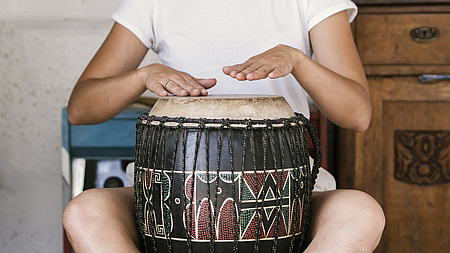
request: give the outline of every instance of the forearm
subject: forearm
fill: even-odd
[[[178,96],[200,96],[208,94],[207,90],[215,85],[216,80],[212,78],[203,79],[193,77],[187,73],[181,72],[167,66],[155,63],[141,68],[137,70],[132,70],[126,73],[102,78],[82,77],[75,87],[70,98],[68,107],[69,121],[74,124],[94,124],[104,122],[114,117],[140,96],[147,90],[154,93],[159,96],[168,96],[169,93]],[[96,75],[102,76],[103,74],[96,73]]]
[[[251,58],[244,63],[231,66],[227,66],[223,68],[224,73],[238,80],[257,80],[267,78],[279,78],[292,73],[298,82],[308,93],[325,115],[336,124],[342,127],[359,131],[363,131],[367,128],[370,121],[371,113],[371,106],[367,83],[361,64],[356,61],[356,55],[353,51],[353,56],[349,56],[345,59],[340,58],[336,55],[332,56],[326,53],[320,54],[322,60],[319,64],[307,56],[300,50],[286,45],[279,45]]]
[[[92,78],[79,81],[74,88],[67,107],[69,120],[73,124],[95,124],[104,122],[112,118],[118,114],[129,105],[133,102],[146,90],[146,86],[142,82],[139,76],[139,70],[135,70],[124,74],[116,76],[104,78]]]
[[[299,83],[307,92],[323,113],[332,121],[336,124],[344,128],[352,129],[358,131],[363,131],[367,128],[370,121],[372,111],[369,92],[365,87],[366,85],[336,73],[314,61],[298,50],[299,59],[294,66],[292,73]]]

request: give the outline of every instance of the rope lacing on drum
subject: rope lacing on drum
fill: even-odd
[[[292,234],[290,241],[289,249],[289,253],[292,253],[294,249],[295,238],[298,228],[298,218],[300,210],[300,192],[302,188],[301,184],[304,182],[301,179],[302,174],[300,170],[300,164],[302,164],[300,160],[300,152],[298,149],[299,145],[298,144],[298,139],[299,135],[294,133],[294,131],[298,132],[298,128],[289,127],[290,134],[290,155],[292,159],[294,170],[293,175],[294,173],[294,198],[292,210],[293,228],[291,228]]]
[[[156,132],[156,138],[155,137],[154,137],[155,133],[151,134],[150,134],[148,143],[152,143],[154,138],[156,140],[156,148],[155,148],[149,151],[151,155],[148,155],[147,167],[149,167],[151,163],[152,165],[151,183],[149,191],[153,198],[154,190],[155,171],[156,163],[157,153],[159,149],[160,132],[162,127],[159,125]],[[155,238],[156,230],[153,218],[154,206],[153,202],[149,204],[150,208],[150,224],[152,233],[152,237],[153,247],[154,252],[157,252],[156,242]],[[151,151],[155,151],[152,155]]]
[[[165,147],[166,147],[165,143],[166,137],[165,139],[166,130],[164,127],[167,118],[165,115],[161,120],[159,126],[160,132],[162,132],[158,138],[158,140],[161,140],[161,145],[156,145],[159,147],[157,148],[161,150],[162,155],[160,156],[161,158],[161,163],[159,167],[160,169],[161,167],[161,176],[162,180],[164,178],[163,173],[164,175],[165,165],[165,158],[166,156],[165,151]],[[163,214],[164,232],[167,238],[167,242],[166,240],[168,252],[172,252],[172,243],[169,228],[169,219],[168,214],[163,211]],[[162,191],[166,190],[170,192],[173,192],[170,188],[174,188],[172,186],[168,189],[162,188]],[[169,211],[168,209],[169,213],[171,209],[171,204],[169,201]],[[171,180],[172,179],[172,175],[171,174],[170,179]],[[157,159],[158,158],[155,158],[155,164]],[[155,166],[154,169],[156,168]]]
[[[183,189],[183,206],[186,213],[185,215],[187,216],[187,208],[186,201],[187,203],[186,184],[186,165],[185,161],[186,157],[186,148],[187,130],[183,125],[185,121],[185,118],[181,117],[176,119],[178,124],[176,128],[181,129],[182,133],[182,166],[181,164],[182,169]],[[192,252],[192,248],[191,237],[189,230],[191,229],[187,221],[186,223],[186,228],[185,232],[187,240],[187,244],[188,252]]]
[[[272,154],[274,166],[275,176],[275,180],[277,183],[274,195],[275,193],[276,205],[275,212],[276,210],[276,216],[275,221],[276,219],[275,234],[274,241],[272,245],[272,252],[276,253],[278,243],[279,229],[280,213],[281,211],[280,206],[281,208],[280,199],[280,194],[278,186],[279,175],[278,168],[278,162],[276,153],[276,149],[274,141],[274,136],[272,124],[270,121],[267,121],[267,128],[270,132],[269,137],[269,143]]]
[[[217,176],[216,182],[216,186],[214,204],[214,208],[213,210],[217,210],[218,188],[219,190],[219,177],[221,169],[220,170],[221,165],[221,161],[220,156],[221,158],[222,151],[221,146],[222,148],[223,135],[223,131],[219,131],[217,143],[217,150],[218,154],[217,159],[216,178]],[[216,227],[215,226],[215,222],[217,219],[217,211],[216,211],[213,213],[214,223],[213,221],[214,235],[215,235],[212,239],[212,240],[214,244],[216,236],[215,234]],[[224,126],[225,125],[221,124],[220,130],[223,130]]]
[[[230,165],[231,169],[232,191],[232,195],[230,196],[236,196],[235,189],[235,174],[234,157],[233,153],[232,136],[232,130],[229,126],[230,124],[228,119],[227,119],[223,122],[225,122],[225,126],[227,126],[228,131],[227,131],[229,153]],[[239,229],[239,227],[237,215],[235,208],[233,208],[233,217],[234,221],[233,232],[233,252],[238,252]]]
[[[296,112],[297,117],[301,120],[308,131],[312,140],[314,152],[314,163],[312,169],[312,176],[311,180],[312,186],[314,186],[316,181],[320,166],[321,166],[322,158],[323,155],[320,142],[320,139],[317,132],[316,128],[311,121],[308,120],[304,115],[297,113]]]
[[[240,181],[239,179],[240,185],[240,189],[244,188],[243,187],[244,180],[243,179],[245,171],[245,164],[247,141],[247,136],[248,132],[251,128],[252,124],[251,120],[247,119],[245,121],[246,126],[247,127],[243,129],[243,145],[242,152],[241,171],[241,175],[242,179]],[[241,210],[242,203],[242,199],[241,196],[238,196],[238,210]],[[242,238],[241,237],[240,225],[236,224],[236,228],[238,233],[238,239]],[[242,221],[242,212],[239,212],[239,223],[243,222]],[[237,248],[237,242],[235,242],[236,246],[235,249],[237,253],[238,246]]]
[[[210,240],[209,244],[210,252],[215,250],[217,212],[211,212],[210,203],[211,203],[210,166],[209,133],[204,128],[222,130],[227,129],[226,133],[218,130],[217,149],[217,175],[215,197],[213,210],[217,210],[217,205],[223,134],[227,134],[232,178],[232,194],[235,205],[238,197],[238,211],[243,204],[240,196],[236,196],[236,173],[240,173],[242,178],[247,170],[243,167],[248,158],[247,152],[251,152],[256,187],[259,189],[254,131],[261,130],[263,151],[263,178],[265,179],[268,173],[274,173],[277,182],[283,182],[285,166],[291,166],[285,163],[285,156],[289,155],[292,161],[294,182],[292,189],[296,199],[300,201],[300,194],[303,182],[299,180],[303,175],[307,176],[305,191],[304,207],[297,201],[299,205],[292,208],[292,227],[286,231],[287,235],[293,234],[289,247],[289,252],[293,252],[295,237],[297,232],[299,209],[304,209],[310,201],[310,195],[315,182],[320,165],[321,158],[320,141],[314,127],[303,115],[297,114],[295,118],[276,120],[276,128],[283,126],[280,132],[276,132],[277,136],[282,136],[281,140],[274,140],[274,121],[269,120],[257,121],[259,125],[254,127],[255,121],[249,119],[239,123],[228,119],[222,119],[219,127],[207,125],[209,121],[205,119],[195,120],[197,125],[184,125],[192,119],[176,118],[177,124],[166,125],[167,117],[156,117],[152,116],[139,120],[139,124],[147,125],[142,129],[137,127],[135,160],[140,160],[135,163],[136,172],[135,177],[136,187],[142,190],[141,174],[139,168],[147,168],[152,165],[152,171],[155,172],[157,162],[161,162],[161,167],[163,171],[166,161],[165,140],[166,132],[163,128],[182,129],[177,132],[173,150],[173,157],[179,154],[177,150],[181,146],[182,156],[181,164],[183,176],[183,183],[184,211],[189,213],[185,218],[191,217],[186,222],[186,241],[189,252],[193,251],[192,239],[199,237],[192,227],[194,202],[194,186],[200,142],[205,141],[208,201],[209,233]],[[187,134],[190,128],[200,128],[196,135],[196,145],[194,153],[194,164],[192,170],[192,186],[188,191],[186,187],[186,156]],[[243,135],[242,165],[240,172],[236,172],[235,164],[239,159],[234,160],[233,149],[233,137],[236,130],[242,131]],[[273,231],[275,235],[272,246],[272,251],[276,250],[280,234],[279,225],[281,218],[282,195],[277,185],[275,193],[276,201],[276,226]],[[241,237],[240,224],[242,214],[233,208],[234,229],[233,238],[233,251],[237,253]],[[259,202],[255,201],[257,220],[257,226],[254,251],[258,253],[261,240],[261,219],[259,212],[264,208],[264,197]],[[313,141],[314,149],[314,164],[311,170],[307,147],[303,144],[307,141],[305,128],[308,131]],[[151,239],[155,253],[157,249],[155,239],[156,232],[154,218],[152,214],[146,217],[150,220]],[[169,231],[168,220],[164,220],[168,251],[172,252],[172,239]],[[302,224],[308,225],[309,211],[304,211]],[[173,185],[169,185],[172,199],[169,203],[169,212],[172,208],[174,199],[173,192]],[[267,171],[270,164],[268,154],[272,155],[274,172]],[[175,168],[175,158],[171,165],[171,175],[169,180],[172,181]],[[154,203],[150,200],[147,204],[150,213],[154,212]],[[191,199],[190,207],[187,209],[187,194],[190,189]],[[137,211],[142,209],[142,200],[136,199]],[[154,191],[154,172],[151,179],[150,193]],[[281,143],[280,159],[276,146]],[[305,235],[303,227],[300,241],[304,240]],[[265,196],[266,190],[262,187],[262,196]],[[142,211],[138,214],[138,220],[143,215]],[[180,136],[182,145],[178,145]],[[139,222],[141,233],[143,227]],[[151,126],[151,131],[145,128]],[[295,134],[287,134],[288,131]],[[240,181],[241,187],[244,181]],[[281,161],[281,172],[279,165]],[[148,155],[145,159],[143,155]]]
[[[267,175],[267,145],[268,139],[267,130],[270,128],[266,127],[263,132],[263,178],[265,179]],[[264,196],[266,195],[266,191],[264,187],[263,186],[262,193],[261,207],[261,211],[262,213],[265,201]],[[269,120],[265,120],[266,125],[267,127],[269,123],[270,124]],[[258,238],[257,242],[259,247],[260,242],[260,238]],[[258,233],[260,229],[261,228],[258,228]]]
[[[134,170],[135,168],[134,179],[135,184],[134,191],[134,195],[136,208],[136,220],[137,226],[140,232],[141,241],[143,245],[142,246],[146,249],[148,248],[147,243],[145,239],[145,222],[139,222],[143,220],[142,204],[142,200],[140,197],[140,191],[138,190],[142,188],[142,171],[140,170],[141,164],[143,160],[142,144],[146,135],[145,133],[147,129],[143,123],[142,125],[143,118],[142,114],[138,119],[136,126],[136,142],[135,163]]]
[[[320,140],[317,133],[315,126],[301,114],[296,114],[297,117],[303,122],[303,126],[307,129],[311,138],[313,145],[314,155],[313,160],[314,164],[313,164],[308,182],[307,191],[307,197],[304,204],[310,206],[312,190],[313,190],[317,177],[321,163],[322,157],[322,151],[320,145]],[[303,219],[301,220],[305,222],[305,231],[309,230],[309,222],[311,214],[309,209],[303,213]],[[308,166],[306,167],[311,168],[309,160],[309,157],[306,156]],[[304,240],[306,235],[302,234],[302,241]],[[306,133],[303,133],[305,140],[307,139]]]
[[[250,138],[249,136],[250,144],[250,151],[252,155],[252,163],[253,167],[254,175],[253,175],[257,190],[259,187],[257,173],[256,154],[254,138],[254,128],[250,126],[252,125],[252,121],[248,119],[247,124],[247,128],[249,129],[250,133]],[[259,252],[259,247],[261,235],[260,226],[261,228],[261,220],[259,212],[256,212],[257,220],[256,238],[256,242],[254,244],[254,251],[255,253]],[[255,201],[255,209],[258,210],[258,201]],[[257,198],[259,193],[255,193],[255,198]]]
[[[206,153],[205,156],[206,164],[207,186],[208,208],[209,224],[210,240],[209,244],[211,253],[215,252],[215,246],[214,248],[215,239],[214,241],[215,233],[215,227],[213,223],[214,223],[212,212],[211,199],[211,186],[210,181],[211,183],[210,172],[210,167],[209,158],[210,160],[209,151],[209,135],[208,131],[204,131],[205,135],[205,149]],[[201,125],[203,129],[205,125],[205,121],[202,121]]]

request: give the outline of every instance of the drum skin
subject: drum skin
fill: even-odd
[[[136,134],[135,175],[135,198],[137,221],[145,252],[299,252],[303,249],[309,218],[309,203],[317,169],[310,170],[306,133],[309,122],[302,116],[286,110],[284,105],[269,105],[276,103],[286,103],[281,97],[256,97],[231,97],[187,98],[167,98],[156,104],[150,113],[141,115],[138,120]],[[257,107],[266,102],[270,108],[279,108],[272,112],[265,112]],[[232,99],[234,110],[219,103]],[[189,117],[177,116],[177,106],[187,111],[180,113]],[[208,102],[224,110],[209,110]],[[249,113],[239,109],[240,103]],[[287,116],[283,118],[276,118],[277,114]],[[211,111],[215,111],[215,115],[211,116]]]

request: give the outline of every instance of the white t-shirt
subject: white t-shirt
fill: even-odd
[[[283,96],[294,110],[309,118],[309,108],[306,93],[291,74],[282,78],[240,82],[222,73],[222,67],[240,63],[279,44],[285,44],[299,49],[312,58],[312,51],[309,38],[309,31],[316,25],[328,17],[346,9],[350,22],[355,18],[357,11],[356,5],[349,0],[194,0],[123,0],[120,6],[113,15],[114,20],[134,33],[143,44],[157,53],[162,63],[175,69],[188,73],[197,78],[215,78],[219,81],[213,88],[209,90],[209,94],[254,94],[277,95]],[[332,190],[336,188],[335,180],[331,174],[321,168],[314,191]],[[130,170],[129,175],[134,174]]]
[[[279,44],[285,44],[300,49],[311,58],[312,54],[309,37],[309,32],[313,27],[326,18],[343,10],[347,10],[350,22],[356,15],[357,9],[355,4],[349,0],[218,0],[123,0],[119,8],[113,15],[114,20],[128,29],[136,35],[144,45],[156,52],[164,64],[199,78],[215,77],[218,81],[216,86],[209,90],[209,94],[255,94],[278,95],[283,96],[295,111],[301,113],[309,119],[309,109],[306,93],[292,75],[277,79],[267,79],[249,82],[237,81],[222,73],[222,67],[240,63]]]

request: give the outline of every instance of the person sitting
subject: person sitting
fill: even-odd
[[[69,120],[72,124],[95,124],[107,121],[117,115],[147,90],[161,96],[206,96],[210,94],[266,94],[283,96],[294,110],[308,117],[309,111],[307,96],[311,97],[324,115],[338,126],[362,132],[368,128],[371,116],[371,104],[367,80],[353,40],[349,21],[353,20],[358,9],[350,0],[244,1],[240,0],[218,1],[193,0],[189,1],[147,0],[124,0],[113,16],[115,22],[108,36],[79,79],[72,92],[67,108]],[[311,202],[311,218],[306,252],[373,252],[378,245],[385,225],[385,217],[381,207],[374,198],[361,191],[348,189],[328,189],[316,191],[322,187],[317,184]],[[142,248],[136,225],[132,186],[122,188],[92,189],[83,192],[69,203],[63,212],[63,224],[73,249],[77,252],[139,252]],[[139,67],[149,49],[157,53],[162,62]],[[318,182],[332,175],[321,169]]]

